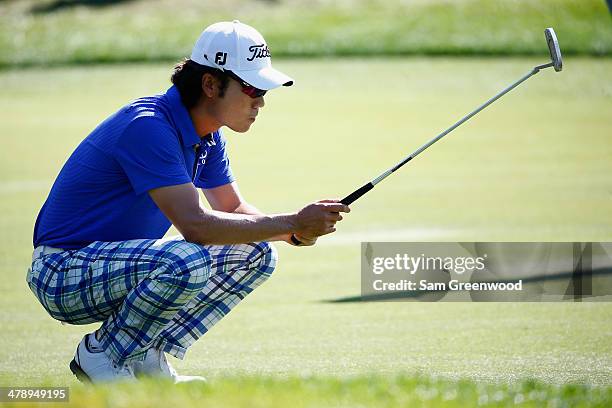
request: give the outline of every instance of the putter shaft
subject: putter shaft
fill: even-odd
[[[476,109],[464,117],[447,129],[420,147],[415,151],[393,167],[387,170],[371,181],[365,184],[341,200],[342,204],[349,205],[369,191],[377,184],[417,156],[429,147],[478,113],[504,95],[538,72],[542,69],[553,66],[553,62],[534,67],[531,71],[487,101]]]

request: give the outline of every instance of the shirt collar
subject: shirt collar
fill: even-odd
[[[177,88],[173,84],[166,92],[170,107],[171,114],[176,124],[179,131],[183,146],[193,146],[200,143],[201,139],[195,129],[189,113],[184,105],[183,105],[180,94]]]

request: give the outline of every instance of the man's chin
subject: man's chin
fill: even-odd
[[[253,122],[249,122],[249,123],[243,125],[237,126],[233,126],[227,125],[229,128],[235,132],[239,133],[243,133],[247,132],[250,128]]]

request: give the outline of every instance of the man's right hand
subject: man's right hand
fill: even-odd
[[[350,212],[350,208],[339,201],[335,199],[333,200],[322,200],[308,205],[299,211],[295,217],[295,229],[294,233],[299,236],[315,238],[336,231],[335,224],[343,218],[340,212],[346,213]]]

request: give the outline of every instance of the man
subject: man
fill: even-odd
[[[102,323],[101,328],[83,337],[69,366],[81,381],[99,382],[147,376],[164,376],[177,382],[195,378],[180,377],[166,360],[165,352],[182,359],[188,348],[272,273],[278,256],[269,241],[285,241],[294,245],[313,245],[318,237],[335,231],[335,224],[349,208],[333,199],[313,203],[294,213],[265,215],[243,199],[232,174],[220,127],[227,126],[236,132],[247,132],[263,106],[265,91],[292,84],[292,79],[271,67],[270,52],[262,36],[254,28],[235,21],[213,24],[202,33],[194,46],[191,58],[176,66],[172,79],[173,85],[166,93],[134,100],[100,124],[76,149],[61,170],[35,222],[33,260],[26,279],[32,291],[52,318],[72,324]],[[162,239],[172,223],[183,236]],[[196,186],[201,188],[212,210],[202,206]]]

